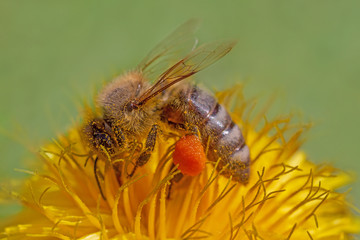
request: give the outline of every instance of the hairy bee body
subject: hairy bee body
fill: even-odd
[[[224,175],[242,183],[246,183],[249,177],[250,153],[240,129],[233,121],[226,109],[218,103],[213,95],[191,83],[182,81],[213,64],[231,51],[235,44],[234,41],[213,42],[196,47],[197,40],[192,36],[199,22],[195,20],[190,20],[178,28],[151,51],[135,69],[117,78],[103,88],[97,98],[97,105],[101,113],[96,116],[90,116],[84,125],[83,131],[84,139],[96,155],[94,166],[95,175],[101,192],[96,166],[98,159],[115,158],[124,154],[129,154],[129,149],[135,149],[135,160],[133,169],[127,175],[132,176],[138,167],[142,166],[148,162],[154,149],[160,129],[160,125],[167,124],[172,127],[181,134],[198,134],[204,147],[208,147],[208,159],[216,163],[219,159],[218,169]],[[183,48],[191,50],[185,55],[181,55]],[[117,169],[118,175],[123,174]]]
[[[222,174],[228,177],[232,176],[235,181],[246,183],[249,176],[250,154],[241,131],[238,125],[234,123],[231,117],[225,108],[219,104],[213,95],[193,84],[184,84],[179,90],[175,89],[170,95],[172,96],[164,107],[162,114],[164,120],[168,121],[169,123],[182,124],[189,126],[196,126],[200,133],[204,147],[209,143],[208,159],[216,162],[220,158],[218,169],[223,169]]]

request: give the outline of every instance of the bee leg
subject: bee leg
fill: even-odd
[[[122,173],[121,169],[124,168],[121,166],[123,166],[122,162],[114,162],[116,163],[112,163],[112,167],[114,171],[116,178],[120,186],[122,185]]]
[[[188,135],[195,135],[201,139],[201,137],[199,129],[196,125],[188,125],[186,129],[188,133]]]
[[[172,126],[174,128],[180,131],[185,131],[187,135],[195,135],[199,137],[200,139],[200,133],[199,129],[196,125],[192,124],[182,123],[175,123],[168,121],[168,124]]]
[[[97,184],[101,195],[104,200],[106,200],[106,197],[105,197],[101,187],[100,181],[98,175],[98,171],[97,167],[98,157],[96,157],[94,161],[94,173]]]
[[[145,145],[145,148],[141,153],[135,164],[135,165],[132,171],[128,176],[129,177],[133,176],[137,167],[142,166],[147,163],[154,149],[156,141],[156,139],[158,131],[158,125],[154,124],[151,129],[147,137]]]
[[[178,182],[182,179],[184,175],[181,173],[179,173],[175,175],[174,176],[170,181],[170,184],[168,190],[167,199],[170,199],[171,195],[171,190],[173,185]],[[175,165],[173,163],[171,170]]]

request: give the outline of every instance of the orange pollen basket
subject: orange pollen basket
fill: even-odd
[[[195,135],[185,135],[176,143],[175,148],[173,155],[173,160],[174,164],[178,164],[178,168],[184,175],[195,176],[199,174],[204,170],[205,166],[206,159],[206,155],[200,139]]]

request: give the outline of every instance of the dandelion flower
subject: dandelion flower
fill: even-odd
[[[160,137],[154,153],[147,164],[138,168],[135,175],[130,178],[123,173],[120,178],[116,171],[116,163],[98,161],[98,178],[104,197],[102,196],[94,174],[94,156],[80,137],[81,127],[75,127],[52,143],[43,148],[39,156],[44,162],[43,169],[34,172],[28,171],[31,176],[23,185],[23,190],[9,193],[24,205],[23,211],[8,223],[1,231],[0,238],[5,239],[134,239],[266,239],[273,240],[290,239],[294,240],[313,239],[351,239],[353,234],[359,232],[360,228],[359,220],[352,212],[345,199],[345,194],[334,191],[352,180],[348,175],[328,165],[319,166],[309,161],[304,153],[299,149],[302,142],[302,128],[293,127],[289,118],[277,118],[272,121],[266,120],[264,110],[252,117],[253,104],[242,96],[241,91],[231,90],[217,93],[218,101],[230,109],[230,103],[236,101],[236,105],[231,112],[233,118],[243,130],[244,136],[251,152],[251,175],[248,183],[244,185],[223,176],[216,170],[216,163],[207,161],[204,172],[196,176],[186,176],[177,183],[171,181],[178,170],[172,167],[172,154],[176,139]],[[128,159],[119,159],[119,162],[129,162],[133,160],[130,153]],[[167,195],[171,183],[171,196]]]

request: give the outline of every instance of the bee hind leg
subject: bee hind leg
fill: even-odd
[[[146,164],[150,158],[155,146],[156,140],[157,135],[159,126],[155,124],[154,124],[151,129],[148,135],[146,140],[145,147],[142,151],[139,157],[136,162],[134,167],[131,172],[128,176],[129,177],[133,176],[138,166],[139,167],[140,167]]]
[[[171,194],[172,188],[174,184],[179,182],[183,177],[184,176],[181,172],[179,173],[178,173],[175,175],[174,176],[170,181],[169,187],[168,188],[167,197],[168,201],[171,197]],[[171,169],[175,167],[174,163],[173,165],[172,163],[172,167]]]

